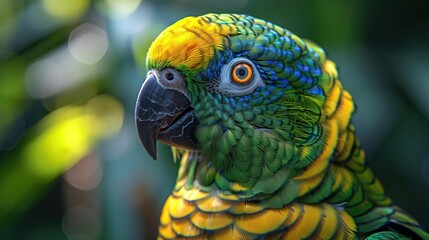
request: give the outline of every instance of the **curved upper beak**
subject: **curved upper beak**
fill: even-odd
[[[196,149],[196,141],[194,131],[197,124],[190,101],[185,94],[177,90],[170,88],[166,88],[159,83],[156,74],[149,72],[149,73],[139,93],[136,104],[135,115],[136,125],[140,139],[148,153],[156,160],[156,139],[160,140],[166,144],[181,148],[190,149]]]

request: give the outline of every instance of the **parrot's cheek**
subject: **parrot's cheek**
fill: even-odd
[[[152,158],[156,159],[156,140],[159,140],[169,145],[186,149],[196,149],[196,140],[194,132],[197,124],[190,101],[187,96],[183,93],[174,89],[168,89],[161,85],[154,74],[149,74],[140,91],[136,104],[135,117],[136,115],[136,124],[139,136],[144,146]]]

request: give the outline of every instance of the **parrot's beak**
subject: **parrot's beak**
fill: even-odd
[[[173,88],[167,88],[161,85],[158,80],[159,75],[149,72],[147,78],[142,86],[137,99],[135,113],[137,130],[140,138],[145,148],[155,161],[157,157],[156,144],[157,139],[169,145],[186,149],[196,149],[196,141],[194,131],[197,124],[189,98],[184,93]]]

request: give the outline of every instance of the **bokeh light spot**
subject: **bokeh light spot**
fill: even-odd
[[[92,115],[96,121],[92,126],[92,130],[98,135],[102,137],[108,137],[117,134],[121,128],[123,123],[124,111],[122,104],[118,100],[107,94],[103,94],[91,99],[85,106],[85,110],[88,115]]]
[[[68,46],[71,53],[74,58],[78,61],[84,64],[91,65],[97,63],[106,53],[109,45],[106,32],[102,29],[95,25],[86,23],[81,25],[75,29],[70,33]]]
[[[74,207],[68,209],[65,213],[63,217],[62,226],[63,224],[63,230],[67,237],[71,240],[76,240],[97,239],[100,233],[100,228],[101,228],[99,216],[92,210],[85,207],[78,206]]]
[[[35,126],[33,134],[37,136],[29,142],[23,152],[23,156],[27,169],[36,176],[49,180],[56,177],[86,156],[97,141],[101,138],[108,137],[118,132],[122,125],[124,115],[124,111],[120,102],[114,98],[108,95],[100,95],[90,100],[85,106],[65,107],[58,109],[51,113],[43,119]]]
[[[100,159],[95,155],[88,155],[81,160],[67,171],[64,175],[65,180],[71,185],[76,188],[81,190],[88,191],[93,190],[100,182],[102,178],[102,168]]]
[[[60,0],[62,1],[54,0],[43,0],[43,6],[46,12],[50,15],[60,20],[67,21],[72,21],[80,18],[87,10],[89,6],[90,2],[89,0]]]
[[[120,16],[125,16],[123,17],[130,15],[137,9],[141,2],[141,0],[105,0],[106,5],[108,9],[113,15]]]
[[[34,63],[28,68],[27,73],[27,89],[30,96],[37,98],[43,98],[48,97],[60,91],[65,88],[64,85],[70,84],[72,75],[68,74],[62,74],[66,71],[66,67],[60,64],[49,59],[44,59]]]
[[[49,118],[45,119],[44,124],[51,122],[52,126],[46,126],[45,131],[32,141],[23,152],[25,160],[29,169],[40,177],[48,179],[52,179],[74,164],[79,160],[84,157],[94,143],[95,137],[93,133],[87,128],[91,121],[83,112],[81,107],[75,108],[64,108],[57,110],[52,114],[48,115]]]

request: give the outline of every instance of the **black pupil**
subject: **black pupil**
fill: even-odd
[[[237,76],[241,78],[245,78],[247,75],[247,70],[244,68],[242,67],[238,69],[237,72]]]
[[[174,76],[173,73],[169,72],[165,74],[165,76],[166,80],[170,81],[174,80]]]

